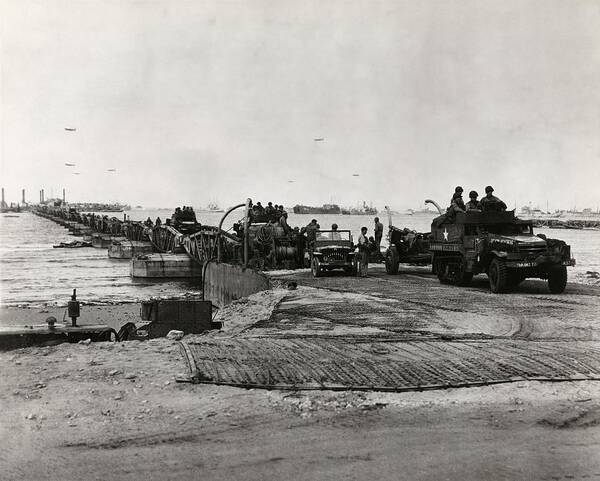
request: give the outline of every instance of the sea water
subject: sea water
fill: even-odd
[[[26,212],[16,214],[0,214],[0,303],[5,306],[25,306],[66,305],[73,288],[77,288],[78,298],[88,303],[110,303],[133,302],[152,297],[169,297],[189,293],[198,294],[201,288],[198,281],[183,280],[157,281],[130,278],[130,261],[108,258],[107,249],[90,248],[56,249],[52,246],[61,242],[70,242],[82,238],[70,235],[67,229],[49,220]],[[535,233],[543,233],[550,237],[563,239],[572,246],[572,255],[577,259],[577,265],[569,270],[569,280],[573,282],[599,284],[587,272],[600,271],[600,230],[569,230],[537,229]],[[340,230],[346,229],[351,230],[355,243],[362,226],[368,227],[368,236],[373,235],[373,217],[361,215],[304,215],[289,213],[288,222],[290,226],[305,227],[314,217],[323,229],[329,229],[333,223],[338,224]],[[417,213],[413,215],[402,214],[394,215],[392,221],[396,227],[413,229],[419,232],[429,232],[434,214]],[[171,216],[172,210],[133,210],[125,213],[133,220],[161,217],[162,221]],[[197,212],[197,219],[205,225],[218,225],[224,213],[212,212]],[[242,210],[232,212],[222,226],[230,230],[234,222],[241,218]],[[381,213],[380,218],[387,232],[388,216]],[[123,214],[110,212],[108,215],[122,218]],[[388,245],[384,237],[383,246]]]

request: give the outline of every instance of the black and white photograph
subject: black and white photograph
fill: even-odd
[[[300,480],[600,481],[600,0],[0,0],[0,481]]]

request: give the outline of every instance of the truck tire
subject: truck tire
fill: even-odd
[[[514,270],[510,270],[508,271],[507,280],[507,288],[510,289],[514,289],[518,287],[518,285],[526,279],[526,277],[524,274]]]
[[[460,286],[469,286],[471,283],[473,277],[473,273],[471,272],[466,272],[463,270],[460,275],[460,276],[457,280],[457,285]]]
[[[548,277],[548,285],[550,292],[554,294],[558,294],[562,293],[565,289],[567,281],[567,270],[566,266],[560,266],[552,268],[549,272]]]
[[[313,277],[320,277],[323,275],[323,271],[319,260],[317,257],[313,257],[311,265],[311,269]]]
[[[488,270],[488,274],[491,292],[496,293],[502,293],[506,291],[507,287],[508,274],[504,259],[494,258],[491,262]]]
[[[434,272],[437,276],[440,283],[443,284],[450,284],[450,280],[448,278],[446,274],[447,264],[447,260],[440,258],[434,258],[432,262],[433,262],[433,268]]]
[[[395,249],[390,249],[386,252],[385,261],[385,266],[387,274],[397,274],[399,267],[399,260],[398,255]]]

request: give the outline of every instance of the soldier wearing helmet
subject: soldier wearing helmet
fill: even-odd
[[[505,211],[507,207],[505,203],[501,200],[493,195],[492,193],[494,190],[492,186],[486,186],[485,191],[487,195],[480,200],[481,208],[484,212],[491,212],[489,211],[498,212]]]
[[[463,190],[462,186],[457,186],[455,189],[454,193],[452,196],[451,200],[451,204],[454,202],[455,198],[460,197],[462,198]]]
[[[467,209],[462,198],[463,189],[461,186],[457,186],[451,200],[450,206],[446,212],[453,214],[457,212],[463,212]]]
[[[470,198],[469,202],[466,203],[466,209],[467,211],[472,210],[481,210],[481,203],[477,200],[478,194],[478,193],[474,190],[469,193],[469,198]]]

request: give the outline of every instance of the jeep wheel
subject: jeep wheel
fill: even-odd
[[[313,277],[321,277],[323,273],[319,259],[317,257],[313,257],[312,263],[311,265],[311,269]]]
[[[558,294],[562,293],[565,289],[567,281],[567,270],[566,266],[560,266],[552,268],[549,272],[548,277],[548,286],[550,291],[554,294]]]
[[[491,262],[489,268],[488,273],[490,288],[493,293],[501,293],[506,291],[507,285],[507,269],[504,260],[494,258]]]
[[[399,267],[399,260],[396,251],[392,249],[388,249],[385,258],[385,266],[387,274],[397,274]]]

